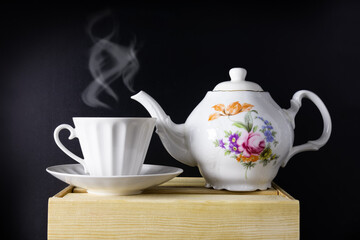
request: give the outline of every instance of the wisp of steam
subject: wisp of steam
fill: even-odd
[[[131,92],[135,92],[133,79],[139,68],[139,63],[136,56],[135,46],[135,42],[130,43],[129,46],[120,45],[113,42],[112,39],[117,33],[116,23],[112,32],[106,36],[98,39],[93,32],[94,30],[94,26],[100,22],[99,21],[110,14],[107,12],[98,16],[91,21],[88,28],[89,35],[94,43],[90,51],[89,64],[89,69],[92,76],[93,80],[82,93],[82,99],[88,106],[110,108],[108,105],[99,99],[100,95],[104,92],[110,96],[116,101],[118,101],[118,97],[110,85],[114,81],[118,79],[122,79],[123,83]]]

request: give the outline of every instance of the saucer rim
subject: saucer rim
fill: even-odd
[[[174,172],[161,173],[149,174],[143,175],[145,174],[133,175],[125,175],[105,176],[100,176],[82,175],[78,174],[64,173],[52,170],[50,170],[50,168],[59,167],[79,165],[81,166],[81,164],[60,164],[58,165],[51,166],[46,168],[46,171],[50,174],[55,174],[65,176],[74,176],[84,178],[92,178],[105,179],[124,178],[137,178],[141,177],[160,176],[166,176],[171,174],[175,174],[179,175],[183,173],[183,169],[176,167],[163,165],[153,164],[142,164],[147,166],[164,167],[173,168]]]

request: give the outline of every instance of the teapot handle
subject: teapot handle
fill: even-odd
[[[323,131],[321,136],[317,140],[313,140],[301,145],[295,146],[291,148],[288,156],[282,164],[282,167],[285,167],[290,158],[296,154],[305,151],[316,151],[321,147],[326,144],[329,139],[331,132],[332,128],[332,124],[330,115],[325,105],[321,99],[314,93],[310,91],[304,90],[300,90],[294,94],[291,103],[291,107],[285,111],[290,118],[293,128],[295,128],[295,124],[294,119],[301,106],[301,102],[304,97],[309,99],[316,105],[320,112],[323,119]]]

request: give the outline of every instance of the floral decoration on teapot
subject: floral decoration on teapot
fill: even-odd
[[[220,117],[228,117],[228,120],[233,122],[232,126],[234,126],[240,129],[235,132],[224,130],[224,138],[215,140],[214,143],[215,147],[219,147],[223,149],[225,155],[238,161],[246,168],[245,177],[247,177],[247,170],[254,168],[258,162],[265,168],[271,161],[275,165],[276,161],[279,157],[277,154],[273,153],[273,149],[277,146],[278,142],[275,137],[277,133],[270,122],[259,115],[257,111],[253,109],[254,105],[247,103],[241,104],[237,101],[228,105],[226,108],[224,104],[217,104],[212,107],[216,112],[210,115],[208,121],[213,121]],[[246,112],[244,122],[231,120],[231,116]],[[260,126],[258,125],[254,125],[254,117],[261,120],[264,123]]]

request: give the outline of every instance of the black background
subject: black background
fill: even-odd
[[[45,168],[53,165],[73,163],[54,143],[52,134],[55,127],[62,123],[72,124],[72,116],[148,116],[146,110],[138,103],[130,99],[131,93],[119,81],[111,85],[120,98],[118,103],[102,95],[104,101],[111,105],[111,110],[87,107],[81,100],[81,93],[92,80],[87,65],[92,42],[85,30],[91,18],[105,10],[111,10],[119,23],[119,42],[127,43],[135,37],[140,46],[138,56],[141,67],[135,79],[135,90],[144,90],[155,98],[176,123],[183,123],[192,110],[216,84],[229,79],[228,71],[231,67],[240,66],[248,70],[247,79],[258,83],[268,92],[281,107],[288,108],[293,94],[298,90],[307,89],[317,93],[327,106],[333,121],[333,132],[328,144],[316,152],[306,152],[294,156],[285,168],[280,169],[275,181],[293,196],[300,201],[301,239],[353,239],[360,234],[359,199],[356,194],[359,181],[359,117],[360,3],[343,1],[305,2],[273,2],[187,3],[183,2],[161,3],[106,3],[96,4],[84,3],[80,5],[54,3],[25,5],[2,5],[0,17],[0,40],[1,156],[2,216],[6,222],[2,221],[2,235],[9,233],[12,239],[45,239],[47,231],[47,200],[67,185],[46,173]],[[309,100],[303,100],[303,106],[296,118],[295,144],[300,144],[318,137],[322,131],[322,119],[316,107]],[[182,176],[199,176],[198,170],[184,165],[171,158],[163,147],[158,137],[154,134],[145,163],[179,166],[185,170]],[[80,152],[77,140],[66,141],[67,132],[60,136],[74,152]]]

